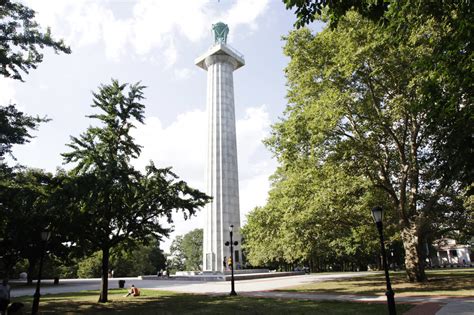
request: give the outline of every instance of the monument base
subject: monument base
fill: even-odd
[[[177,272],[177,275],[172,275],[165,279],[154,276],[140,276],[139,278],[146,280],[172,280],[195,281],[231,281],[231,271],[225,271],[225,273],[207,271],[203,272],[187,271],[184,272]],[[281,272],[271,272],[267,269],[249,269],[245,270],[238,270],[234,271],[234,280],[245,280],[265,278],[279,277],[294,276],[303,275],[306,273],[303,271]]]

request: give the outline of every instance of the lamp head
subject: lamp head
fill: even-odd
[[[230,225],[229,228],[229,232],[233,232],[234,225]]]
[[[378,206],[377,206],[373,208],[372,209],[372,216],[375,223],[382,223],[383,221],[383,211],[382,207]]]
[[[51,235],[51,231],[47,230],[45,230],[41,232],[41,238],[43,241],[47,241],[49,240]]]

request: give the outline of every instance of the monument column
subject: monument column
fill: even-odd
[[[243,57],[237,52],[226,44],[228,28],[224,23],[218,23],[212,26],[215,34],[215,44],[203,55],[195,61],[196,65],[207,71],[207,98],[208,132],[207,190],[207,194],[214,198],[205,208],[206,217],[205,221],[203,245],[203,271],[220,272],[224,271],[223,265],[224,257],[230,257],[229,248],[223,244],[229,240],[229,225],[234,224],[234,240],[238,241],[239,245],[234,247],[235,255],[234,267],[242,262],[240,229],[239,191],[234,101],[233,78],[233,71],[241,67],[245,64]]]

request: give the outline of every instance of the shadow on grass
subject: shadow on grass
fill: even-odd
[[[407,281],[405,272],[390,272],[392,286],[396,294],[405,294],[409,295],[410,293],[423,295],[424,294],[437,295],[474,295],[474,269],[467,269],[463,270],[427,270],[428,281],[423,283],[411,283]],[[372,295],[384,295],[386,287],[385,278],[383,274],[378,274],[359,277],[330,280],[322,282],[316,282],[282,290],[281,291],[315,292],[322,293],[334,293]]]
[[[126,291],[118,291],[109,293],[110,303],[97,303],[98,292],[81,292],[77,294],[57,295],[46,297],[41,301],[40,308],[41,314],[109,314],[113,313],[128,314],[213,314],[335,314],[386,314],[386,308],[385,304],[365,303],[333,302],[322,302],[298,300],[262,298],[241,297],[192,295],[158,291],[143,290],[143,296],[126,298],[122,296]],[[413,306],[407,305],[397,305],[400,315]],[[30,301],[24,301],[28,311],[31,307],[31,298]]]

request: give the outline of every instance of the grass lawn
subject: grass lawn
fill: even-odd
[[[125,298],[126,289],[109,290],[109,302],[103,304],[97,303],[99,292],[95,291],[88,291],[41,296],[40,309],[40,314],[109,314],[113,313],[141,315],[154,314],[291,314],[352,314],[387,314],[387,308],[386,304],[366,303],[332,302],[321,302],[297,300],[241,297],[193,295],[151,290],[142,290],[141,296]],[[23,297],[14,300],[25,304],[27,314],[31,308],[32,297]],[[401,304],[396,306],[398,314],[402,314],[414,306]]]
[[[465,296],[474,296],[474,269],[469,269],[427,270],[428,281],[425,283],[411,283],[406,281],[406,274],[404,271],[394,272],[390,272],[391,283],[396,296],[425,295]],[[385,295],[385,278],[383,274],[381,274],[358,277],[333,280],[302,285],[280,290],[283,291],[293,291],[308,292],[350,294],[373,295]]]

